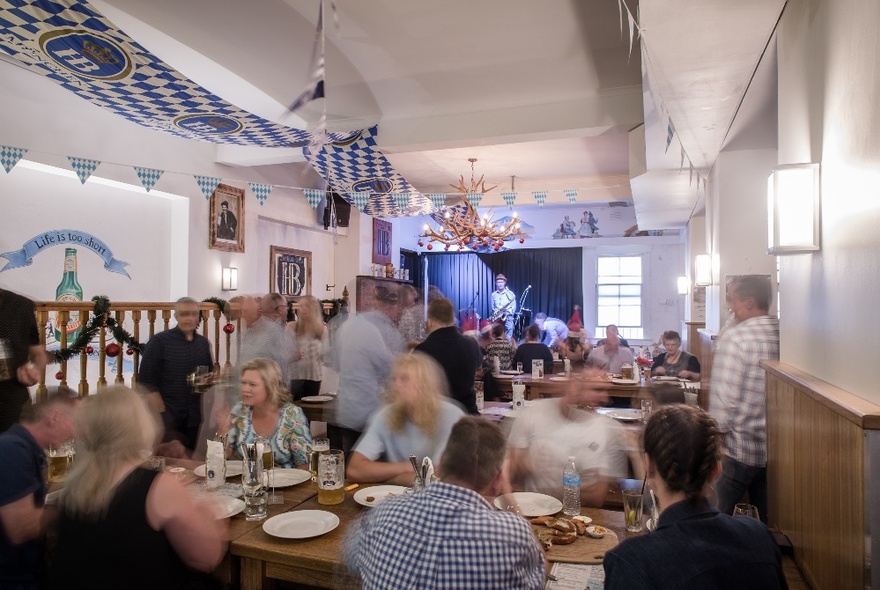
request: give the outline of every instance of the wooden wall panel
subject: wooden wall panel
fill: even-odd
[[[851,395],[779,362],[764,362],[768,370],[767,385],[768,471],[769,501],[768,518],[771,526],[783,532],[792,543],[796,560],[811,587],[818,590],[865,588],[865,541],[866,535],[865,498],[865,428],[873,425],[880,414],[880,407],[860,400],[853,400]]]

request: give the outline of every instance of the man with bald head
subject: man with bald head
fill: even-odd
[[[588,358],[587,363],[591,366],[598,368],[605,372],[611,373],[620,374],[622,364],[626,362],[633,362],[634,358],[631,348],[621,346],[619,337],[615,334],[608,334],[602,346],[598,346],[591,351]]]

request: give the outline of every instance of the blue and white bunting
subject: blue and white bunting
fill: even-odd
[[[162,176],[165,170],[139,167],[135,166],[133,168],[146,191],[149,192]]]
[[[370,193],[365,191],[358,191],[349,193],[351,200],[360,211],[363,212],[366,206],[370,196]]]
[[[77,175],[83,185],[100,164],[100,161],[68,156],[69,161],[73,170]]]
[[[436,209],[440,209],[444,207],[446,201],[447,195],[444,193],[431,193],[426,195],[430,200]]]
[[[20,148],[11,146],[0,145],[0,162],[7,173],[9,173],[20,160],[28,150],[24,148]]]
[[[394,201],[399,210],[404,212],[408,209],[409,201],[409,195],[406,193],[392,193],[390,196]]]
[[[303,192],[308,202],[312,209],[316,209],[320,203],[324,198],[325,194],[324,189],[304,188]]]
[[[570,204],[575,204],[578,194],[578,189],[564,189],[563,192],[567,199]]]
[[[214,177],[195,175],[193,175],[201,191],[208,201],[221,181],[220,177]]]
[[[476,208],[480,205],[484,193],[471,192],[467,192],[466,196],[471,205]]]
[[[548,193],[547,191],[533,191],[533,195],[535,199],[539,206],[539,207],[543,207],[546,201]]]
[[[512,210],[517,197],[517,192],[502,192],[501,194],[502,198],[511,210]]]
[[[251,191],[253,192],[262,207],[272,190],[273,186],[270,184],[265,184],[249,182],[248,184]]]

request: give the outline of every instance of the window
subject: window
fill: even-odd
[[[601,338],[605,336],[605,327],[610,324],[615,324],[623,338],[642,339],[643,335],[641,307],[642,285],[642,256],[600,256],[598,260],[597,277],[597,322],[596,335]]]

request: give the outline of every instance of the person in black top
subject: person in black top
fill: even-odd
[[[4,431],[19,420],[23,406],[31,400],[27,389],[38,382],[40,373],[46,364],[46,354],[40,344],[40,340],[33,302],[25,297],[4,289],[0,289],[0,432]]]
[[[164,441],[179,441],[186,449],[193,450],[201,421],[201,397],[193,394],[193,389],[187,379],[197,366],[209,366],[213,370],[210,342],[196,331],[199,320],[199,302],[185,296],[176,302],[174,316],[178,323],[176,327],[155,334],[149,341],[142,357],[137,382],[150,391],[158,393],[162,401],[155,404],[161,412],[166,431]],[[163,452],[180,455],[180,450],[174,451],[174,446],[164,447]]]
[[[540,342],[540,329],[536,324],[532,324],[526,330],[526,342],[518,346],[513,361],[513,367],[519,363],[523,363],[523,371],[526,373],[531,373],[533,360],[543,360],[545,373],[552,373],[553,367],[553,359],[551,351],[547,346]]]
[[[429,304],[427,316],[427,328],[429,333],[426,339],[414,349],[425,353],[434,358],[442,367],[449,383],[450,397],[460,403],[465,411],[471,414],[478,414],[474,384],[476,373],[481,363],[481,353],[477,342],[473,339],[462,335],[455,325],[454,307],[448,299],[442,298],[433,301]]]
[[[221,211],[218,217],[217,230],[217,238],[227,240],[236,240],[237,220],[234,214],[229,209],[228,201],[223,201],[221,204]]]

